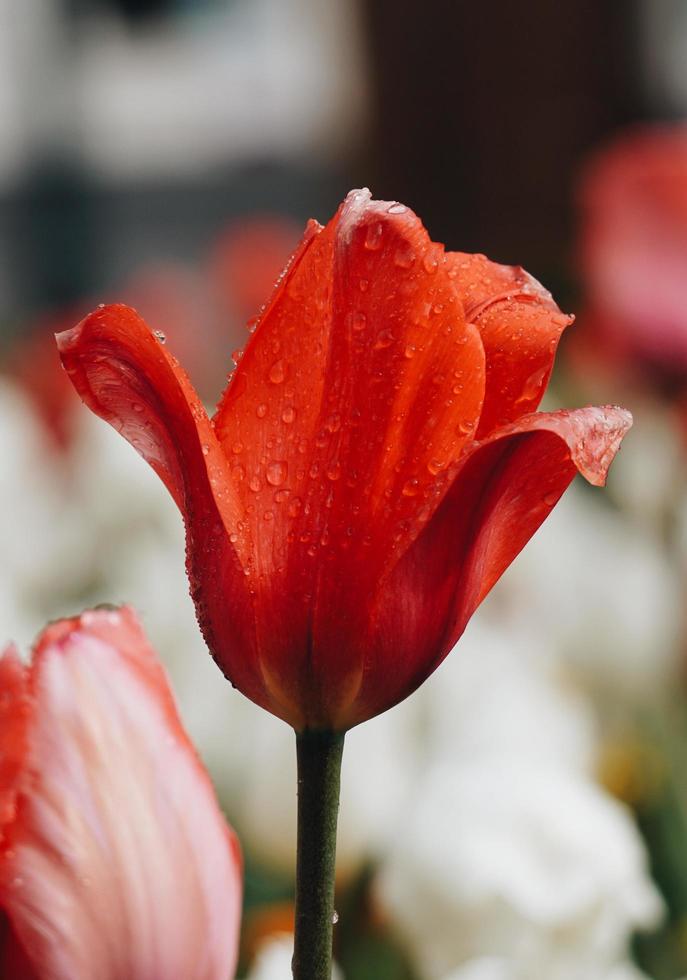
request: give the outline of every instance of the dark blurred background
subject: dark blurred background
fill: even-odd
[[[684,16],[679,3],[631,0],[580,0],[462,3],[438,0],[418,4],[409,0],[125,0],[4,0],[1,16],[4,51],[0,128],[0,306],[6,326],[16,328],[31,314],[93,294],[109,297],[114,286],[148,257],[197,260],[225,224],[255,212],[326,219],[350,186],[369,184],[377,196],[404,200],[420,214],[433,236],[449,246],[523,264],[548,282],[561,281],[571,233],[571,183],[581,158],[610,132],[631,121],[679,113],[683,94],[655,47],[671,36],[671,22]]]

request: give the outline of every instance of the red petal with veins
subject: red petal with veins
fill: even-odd
[[[463,301],[466,319],[478,326],[486,354],[487,390],[476,438],[481,439],[494,429],[537,409],[549,380],[561,332],[575,319],[561,313],[548,291],[523,269],[494,263],[482,255],[447,253],[450,273]]]
[[[376,614],[372,619],[368,648],[376,653],[366,666],[365,682],[346,722],[352,725],[387,708],[395,685],[395,701],[402,700],[438,666],[458,640],[474,611],[549,514],[578,471],[592,484],[602,485],[611,462],[632,421],[629,413],[614,406],[529,415],[475,443],[464,459],[447,494],[427,527],[403,556],[378,592]]]
[[[13,817],[5,826],[0,864],[0,906],[12,924],[5,929],[0,956],[19,967],[23,952],[40,980],[73,980],[78,977],[138,980],[159,977],[177,980],[227,980],[236,965],[241,896],[241,861],[236,840],[222,817],[209,780],[181,726],[165,676],[130,609],[93,612],[49,626],[39,640],[32,663],[19,683],[15,657],[6,655],[0,663],[1,702],[7,726],[0,731],[3,758],[18,726],[23,728],[23,760],[13,779]]]
[[[485,258],[449,254],[430,240],[416,215],[400,204],[372,201],[367,191],[352,192],[325,229],[313,222],[263,311],[210,425],[184,374],[132,310],[114,306],[96,312],[60,343],[63,360],[85,402],[124,433],[163,477],[185,515],[192,590],[206,639],[226,675],[249,697],[297,727],[341,727],[362,720],[361,705],[373,702],[383,711],[381,691],[368,698],[368,689],[382,684],[373,666],[378,655],[389,673],[379,596],[426,531],[472,456],[499,425],[516,421],[537,406],[550,371],[558,336],[568,321],[541,287],[520,270],[490,263]],[[443,655],[444,627],[426,615],[422,643],[388,679],[389,704],[398,699],[398,687]],[[390,609],[404,604],[422,619],[418,596],[432,611],[437,578],[430,562],[426,587],[390,599]],[[455,551],[452,561],[460,569],[464,556]],[[570,459],[560,464],[569,479]]]

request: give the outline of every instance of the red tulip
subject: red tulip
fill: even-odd
[[[99,309],[58,340],[64,364],[78,392],[91,409],[114,425],[153,466],[175,499],[186,521],[191,588],[206,641],[225,674],[243,693],[296,728],[347,729],[404,699],[436,668],[460,636],[473,611],[536,530],[577,472],[599,485],[631,420],[628,413],[611,407],[533,415],[547,383],[560,333],[569,322],[544,290],[522,270],[493,264],[483,257],[449,253],[429,239],[419,219],[403,205],[372,201],[367,191],[352,192],[326,228],[312,221],[267,305],[211,420],[182,370],[133,310],[118,305]]]
[[[228,980],[235,966],[241,895],[241,861],[236,841],[221,815],[210,782],[182,728],[164,673],[130,609],[91,612],[50,625],[38,640],[31,665],[25,667],[11,649],[0,661],[0,976],[28,980],[152,980]]]
[[[651,127],[630,131],[600,150],[588,164],[580,182],[581,223],[580,232],[580,256],[588,307],[586,315],[591,327],[587,340],[598,358],[600,344],[603,353],[643,374],[649,370],[663,381],[678,379],[683,387],[687,370],[687,286],[684,274],[687,267],[687,126]]]

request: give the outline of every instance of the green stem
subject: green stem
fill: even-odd
[[[325,731],[305,731],[297,735],[298,787],[298,815],[294,953],[292,967],[294,980],[331,980],[337,816],[339,804],[340,774],[345,734]]]

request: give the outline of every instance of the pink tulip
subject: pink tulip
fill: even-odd
[[[5,919],[0,922],[0,976],[36,980],[225,980],[235,975],[241,898],[241,858],[236,838],[222,816],[209,779],[181,725],[166,676],[131,609],[91,611],[47,626],[37,642],[31,664],[26,667],[11,648],[0,658],[0,903]]]

